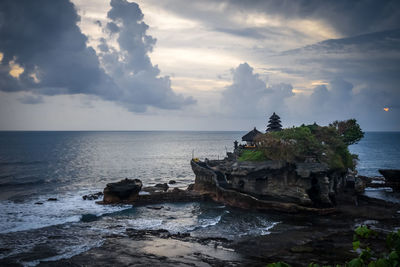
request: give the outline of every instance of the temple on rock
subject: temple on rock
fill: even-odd
[[[262,133],[255,128],[242,137],[242,141],[246,141],[246,145],[240,145],[235,141],[234,152],[227,152],[227,157],[222,160],[212,160],[206,159],[202,162],[197,159],[191,161],[192,169],[196,176],[194,189],[201,192],[210,192],[215,195],[215,199],[235,206],[261,209],[268,208],[275,208],[282,204],[282,209],[289,209],[300,210],[304,207],[325,208],[332,207],[335,203],[335,195],[343,189],[352,174],[347,170],[341,170],[330,167],[327,163],[316,160],[313,155],[310,161],[310,155],[305,155],[301,158],[291,160],[266,158],[262,149],[277,149],[265,147],[258,151],[258,135],[261,139],[270,132],[283,131],[280,118],[275,111],[269,119],[266,133]]]
[[[280,117],[274,112],[272,116],[269,119],[269,123],[268,123],[266,132],[278,131],[282,130],[282,127]],[[257,144],[255,144],[255,140],[256,136],[263,134],[255,128],[257,127],[254,127],[254,129],[250,131],[242,137],[242,141],[246,142],[246,146],[249,147],[253,147]],[[235,145],[235,150],[237,147],[237,145]]]
[[[254,146],[255,144],[255,137],[263,133],[259,132],[256,128],[255,126],[254,129],[249,132],[242,137],[242,141],[245,141],[248,147],[249,146]]]

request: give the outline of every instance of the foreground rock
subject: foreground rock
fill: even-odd
[[[191,190],[184,190],[177,188],[169,188],[166,183],[142,188],[142,182],[138,179],[130,180],[129,178],[116,183],[107,184],[107,186],[104,190],[104,196],[103,201],[95,202],[99,204],[132,204],[136,206],[141,205],[156,204],[168,202],[182,202],[205,201],[212,200],[209,194]]]
[[[379,169],[379,172],[385,177],[386,185],[390,187],[395,191],[396,191],[400,192],[400,169]]]
[[[367,224],[380,233],[370,245],[375,252],[380,253],[385,250],[385,237],[387,232],[399,227],[400,215],[390,208],[386,209],[386,216],[379,218],[386,208],[380,206],[384,203],[374,203],[360,198],[359,206],[364,207],[370,206],[370,212],[366,209],[354,217],[344,213],[327,218],[317,216],[297,215],[295,221],[292,215],[283,215],[280,219],[280,223],[271,230],[271,234],[260,236],[248,236],[238,237],[232,240],[221,237],[201,237],[188,233],[174,234],[162,229],[158,230],[143,230],[127,229],[124,235],[112,235],[107,237],[103,245],[71,258],[50,262],[41,262],[38,266],[97,266],[101,265],[120,266],[265,266],[269,263],[281,261],[288,263],[294,266],[307,266],[312,262],[322,265],[342,265],[359,255],[352,248],[354,229],[360,224]],[[381,210],[375,214],[375,209]]]
[[[132,203],[138,199],[138,195],[142,187],[142,182],[138,179],[127,179],[127,178],[119,182],[113,183],[109,183],[104,190],[103,195],[104,193],[103,204],[111,204]]]
[[[359,195],[354,195],[354,191],[348,189],[337,195],[335,212],[327,216],[313,216],[300,212],[295,215],[283,213],[274,213],[269,209],[268,214],[275,217],[279,223],[270,230],[271,234],[256,236],[247,234],[235,236],[230,240],[218,235],[205,237],[197,235],[195,231],[175,234],[163,229],[155,230],[142,230],[128,229],[123,233],[99,237],[104,239],[102,245],[68,259],[44,262],[40,262],[38,266],[217,266],[265,266],[269,263],[283,261],[295,266],[307,266],[312,262],[324,265],[344,264],[358,255],[352,248],[353,234],[356,227],[361,224],[370,224],[376,231],[387,232],[400,228],[400,205]],[[173,189],[166,192],[161,190],[152,194],[139,195],[133,203],[136,205],[167,202],[208,200],[212,197],[208,194],[203,195],[196,191]],[[21,266],[20,262],[44,259],[57,256],[57,251],[51,251],[48,246],[37,246],[32,251],[11,255],[6,258],[0,259],[0,266]],[[385,240],[383,234],[378,238],[374,238],[371,247],[378,253],[385,248]],[[89,214],[82,216],[82,221],[90,225],[94,221],[103,219],[94,215]],[[162,206],[150,207],[154,209],[165,210]]]
[[[96,200],[100,198],[102,195],[103,197],[103,192],[96,192],[98,193],[90,194],[82,196],[83,200]]]

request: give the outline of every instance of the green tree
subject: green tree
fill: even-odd
[[[330,124],[330,126],[335,128],[338,132],[338,134],[342,137],[343,141],[346,145],[350,145],[354,144],[358,142],[364,137],[364,133],[361,129],[360,125],[357,123],[356,119],[348,119],[350,120],[342,121],[334,121],[334,122]]]

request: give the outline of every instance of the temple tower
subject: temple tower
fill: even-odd
[[[283,130],[282,129],[281,121],[279,116],[274,112],[272,116],[269,118],[269,122],[268,123],[266,132],[279,131]]]

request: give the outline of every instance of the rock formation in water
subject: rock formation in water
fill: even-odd
[[[127,179],[127,178],[119,182],[113,183],[109,183],[104,190],[104,195],[103,202],[104,204],[127,203],[133,203],[138,197],[140,191],[142,187],[142,182],[138,179]]]
[[[214,199],[236,206],[244,208],[254,206],[267,208],[272,205],[292,207],[296,209],[303,209],[298,206],[308,207],[325,208],[335,206],[335,197],[338,192],[342,191],[347,184],[346,174],[336,173],[329,169],[326,164],[314,162],[306,162],[290,163],[282,161],[274,161],[272,160],[259,162],[253,161],[242,162],[228,159],[222,160],[217,160],[201,162],[191,160],[191,166],[196,176],[194,190],[214,194]],[[354,183],[352,186],[354,190]]]

